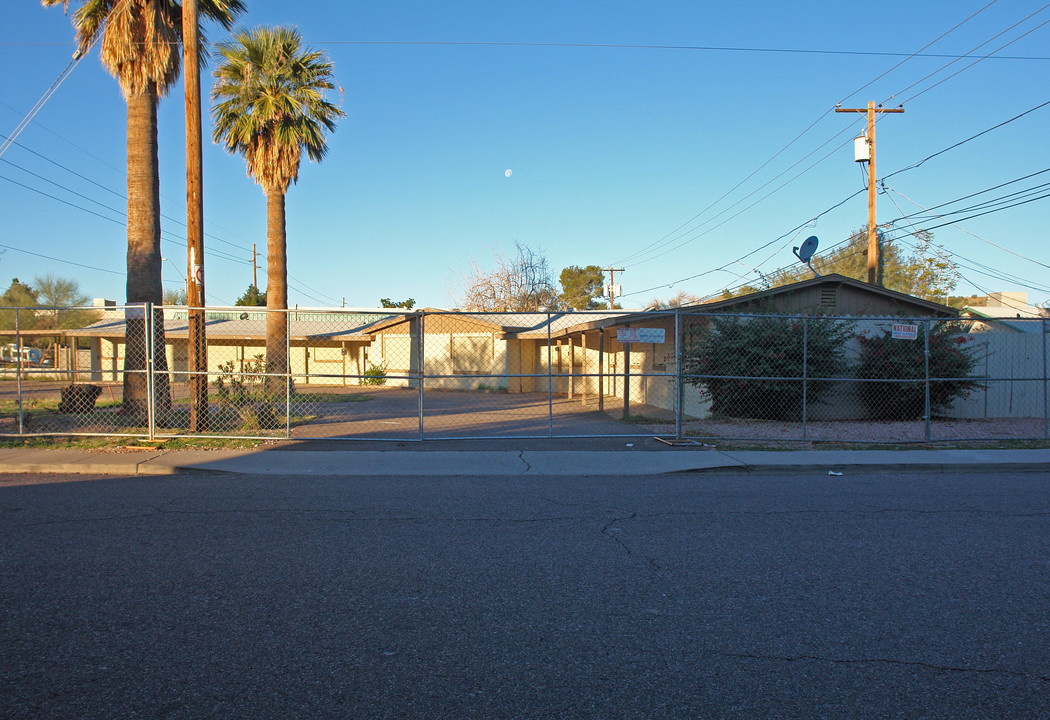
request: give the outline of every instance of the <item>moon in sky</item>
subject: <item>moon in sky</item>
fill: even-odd
[[[512,170],[511,169],[507,169],[505,172],[505,176],[509,178],[512,174]]]

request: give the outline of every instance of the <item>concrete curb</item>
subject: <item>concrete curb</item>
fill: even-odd
[[[264,450],[174,451],[154,450],[125,453],[102,453],[76,450],[0,449],[0,472],[84,475],[160,476],[187,473],[208,473],[265,476],[320,477],[416,476],[433,477],[467,476],[506,477],[555,476],[621,476],[721,472],[757,474],[784,473],[972,472],[976,471],[1025,472],[1050,470],[1050,450],[1000,450],[746,451],[728,452],[712,450],[564,451],[535,450],[410,452],[365,450],[311,451]]]

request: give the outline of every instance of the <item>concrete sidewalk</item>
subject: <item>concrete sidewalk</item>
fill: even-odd
[[[621,451],[599,450],[427,450],[419,451],[338,449],[308,451],[280,449],[224,450],[168,450],[140,449],[116,451],[55,449],[0,449],[0,473],[34,473],[135,475],[168,475],[186,472],[231,473],[248,475],[321,476],[611,476],[713,471],[760,472],[804,471],[828,473],[905,471],[1050,471],[1050,449],[1018,450],[863,450],[727,451],[689,447]]]

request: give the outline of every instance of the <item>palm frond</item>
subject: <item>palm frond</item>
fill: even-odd
[[[311,160],[320,161],[327,152],[326,133],[332,132],[343,111],[325,99],[324,92],[333,88],[332,64],[323,53],[303,48],[300,34],[294,29],[261,27],[236,33],[232,41],[217,46],[222,60],[214,72],[215,84],[212,91],[214,128],[212,137],[228,151],[245,156],[248,174],[268,192],[273,189],[285,192],[290,184],[297,181],[300,160],[304,152]]]

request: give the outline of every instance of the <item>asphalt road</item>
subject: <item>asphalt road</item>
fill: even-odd
[[[677,475],[627,478],[375,479],[194,476],[65,479],[48,476],[0,477],[0,718],[1046,718],[1050,710],[1050,472],[1012,475],[819,476]]]

